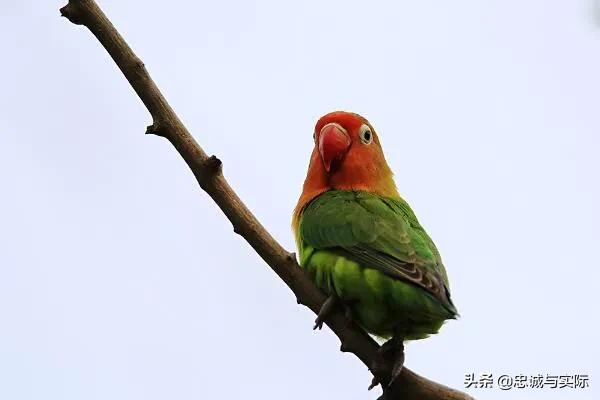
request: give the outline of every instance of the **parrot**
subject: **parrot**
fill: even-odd
[[[400,375],[404,362],[404,341],[423,339],[437,333],[445,321],[457,318],[458,312],[451,298],[448,278],[438,250],[408,204],[399,194],[390,168],[385,158],[379,138],[372,125],[361,115],[344,111],[334,111],[323,116],[317,121],[313,135],[314,144],[301,194],[293,213],[292,224],[298,250],[299,265],[316,285],[328,296],[317,316],[314,329],[321,328],[329,313],[337,306],[343,305],[348,318],[370,334],[387,341],[380,348],[381,354],[391,360],[391,374],[389,385]],[[371,387],[379,383],[375,377]]]

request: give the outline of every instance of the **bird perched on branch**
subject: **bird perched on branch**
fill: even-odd
[[[325,115],[318,120],[314,133],[314,145],[303,190],[293,215],[293,226],[299,251],[300,264],[309,274],[318,287],[329,295],[315,322],[315,328],[320,328],[330,311],[337,306],[343,306],[353,321],[370,333],[389,340],[381,347],[377,368],[387,362],[391,367],[389,385],[400,374],[404,360],[404,341],[424,338],[438,332],[444,321],[457,317],[457,311],[451,300],[448,279],[439,252],[407,203],[399,195],[390,169],[385,159],[380,141],[371,124],[359,114],[337,111]]]

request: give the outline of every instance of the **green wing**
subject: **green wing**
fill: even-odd
[[[386,198],[362,191],[344,191],[334,190],[323,193],[308,204],[301,215],[299,235],[301,241],[316,249],[327,249],[341,254],[366,267],[376,269],[387,275],[416,285],[422,288],[434,297],[452,313],[457,313],[451,301],[447,276],[439,254],[433,242],[418,222],[416,217],[407,203],[403,200]]]

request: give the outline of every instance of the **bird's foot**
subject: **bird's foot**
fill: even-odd
[[[330,315],[332,311],[335,307],[338,302],[338,298],[335,294],[331,294],[325,301],[321,307],[317,316],[313,330],[322,329],[323,324],[326,318]]]
[[[387,387],[390,387],[400,375],[402,371],[405,359],[404,346],[401,341],[399,345],[395,350],[393,365],[391,373],[391,377]]]
[[[380,384],[379,379],[374,375],[370,384],[368,388],[369,391],[376,387],[376,386]]]
[[[351,302],[342,301],[337,295],[331,294],[326,300],[321,307],[317,316],[313,330],[321,329],[325,321],[334,309],[339,306],[342,306],[343,308],[345,320],[345,326],[348,327],[353,323],[353,318],[352,313]]]
[[[403,339],[396,335],[381,346],[378,351],[375,359],[371,367],[374,377],[368,389],[370,390],[381,383],[385,393],[392,385],[401,374],[405,359],[404,350]],[[389,379],[384,385],[376,376],[386,375],[389,373]]]

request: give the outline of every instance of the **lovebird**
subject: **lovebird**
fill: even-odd
[[[385,359],[392,360],[391,384],[400,373],[404,362],[404,341],[422,339],[437,332],[445,321],[457,317],[457,310],[451,299],[448,278],[438,250],[408,204],[399,194],[391,170],[386,161],[379,138],[371,124],[358,114],[336,110],[321,117],[316,124],[313,136],[314,144],[303,189],[293,215],[292,225],[298,248],[299,263],[315,283],[328,297],[317,317],[315,327],[320,329],[328,313],[336,306],[343,305],[349,318],[369,333],[388,340],[381,347],[380,352]]]

